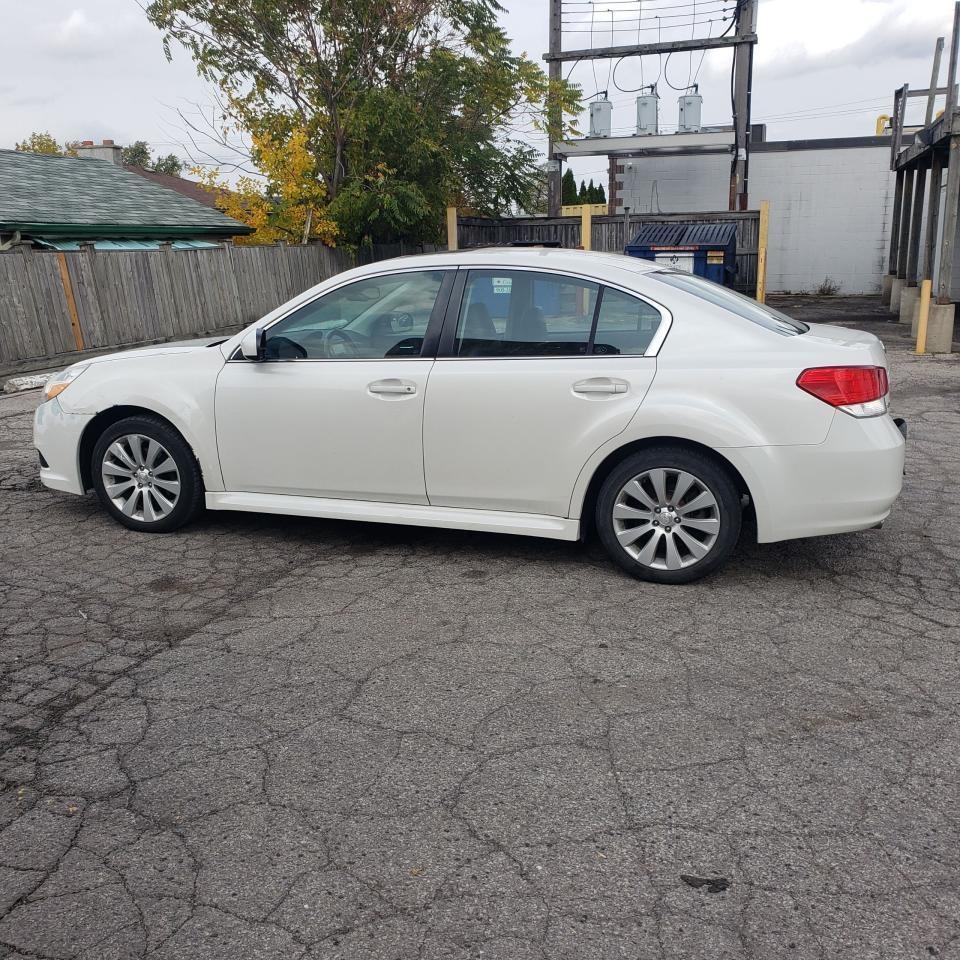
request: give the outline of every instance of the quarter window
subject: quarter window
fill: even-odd
[[[599,288],[598,284],[573,278],[530,271],[470,271],[464,292],[456,335],[455,351],[459,357],[530,357],[583,355],[587,353]]]
[[[318,298],[297,310],[269,328],[266,343],[266,360],[307,359],[380,359],[418,357],[444,275],[444,271],[418,271],[362,279]]]
[[[604,287],[594,338],[594,354],[642,355],[646,352],[661,322],[661,313],[646,301],[612,288]]]

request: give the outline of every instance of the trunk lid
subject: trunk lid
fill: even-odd
[[[885,347],[875,335],[861,330],[825,324],[809,324],[809,330],[801,338],[805,348],[823,347],[823,356],[822,365],[839,365],[888,366]]]

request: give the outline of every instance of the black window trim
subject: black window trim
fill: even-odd
[[[673,322],[673,314],[668,308],[646,296],[624,286],[595,277],[547,268],[504,264],[498,265],[477,264],[460,266],[457,271],[458,276],[452,293],[446,305],[436,358],[445,360],[474,361],[508,360],[515,361],[550,359],[623,358],[656,357]],[[609,288],[640,300],[659,312],[661,321],[645,353],[617,354],[598,354],[589,352],[579,354],[530,356],[461,356],[456,353],[456,334],[465,288],[471,272],[520,271],[547,274],[585,283],[592,283],[598,285],[598,294],[594,309],[587,351],[593,350],[600,309],[605,289]]]
[[[461,272],[459,268],[443,265],[431,267],[423,265],[374,273],[348,279],[319,293],[314,297],[298,303],[282,314],[263,326],[268,330],[300,310],[341,289],[362,281],[392,277],[407,273],[443,273],[443,277],[425,332],[420,354],[412,356],[362,358],[356,357],[328,358],[276,358],[259,361],[248,360],[242,356],[239,343],[226,362],[297,363],[363,362],[391,362],[436,359],[436,344],[440,339],[441,331],[451,292]]]

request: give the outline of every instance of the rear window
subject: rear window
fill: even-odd
[[[655,271],[647,274],[647,276],[673,287],[684,291],[725,309],[743,318],[781,335],[792,336],[803,334],[810,329],[807,325],[756,301],[705,279],[691,274],[674,271]]]

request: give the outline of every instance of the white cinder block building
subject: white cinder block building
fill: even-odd
[[[753,143],[749,171],[750,206],[755,209],[763,199],[770,202],[767,288],[772,292],[813,292],[829,277],[843,294],[877,293],[886,267],[895,180],[890,168],[890,137],[860,137],[854,138]],[[621,213],[627,205],[633,214],[718,211],[727,209],[730,167],[729,152],[654,154],[630,158],[618,157],[610,159],[610,186],[611,212]]]

